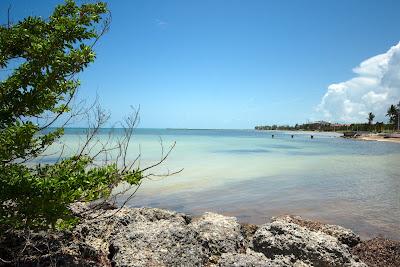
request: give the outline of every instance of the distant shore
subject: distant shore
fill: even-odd
[[[385,142],[400,143],[400,138],[395,138],[385,137],[381,135],[372,135],[368,136],[364,136],[358,137],[356,139],[367,141],[372,141]]]
[[[360,132],[345,132],[342,137],[344,138],[348,138],[366,141],[388,142],[396,143],[400,143],[400,133],[385,133],[387,134],[381,133]]]

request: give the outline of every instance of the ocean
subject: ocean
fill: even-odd
[[[241,222],[261,224],[269,221],[270,217],[285,214],[291,214],[351,228],[363,238],[368,238],[380,235],[394,239],[400,239],[400,144],[384,142],[364,141],[339,138],[339,134],[333,133],[239,130],[140,129],[136,129],[128,153],[128,160],[133,161],[140,152],[140,167],[144,168],[157,162],[175,141],[175,147],[164,163],[146,173],[164,174],[183,169],[180,173],[172,176],[147,178],[132,199],[127,202],[127,206],[138,207],[146,206],[165,208],[198,216],[207,210],[237,217]],[[84,139],[84,129],[69,128],[61,140],[66,154],[71,153],[77,149]],[[99,140],[107,140],[110,129],[102,129],[99,134]],[[56,154],[50,154],[40,161],[51,162],[55,160]],[[61,144],[54,144],[49,151],[56,153],[60,150]],[[116,137],[123,132],[118,128],[112,135]],[[128,194],[119,197],[118,202],[124,202]]]

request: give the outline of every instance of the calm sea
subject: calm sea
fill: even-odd
[[[245,130],[186,130],[164,129],[137,129],[128,152],[128,160],[134,160],[140,151],[140,167],[146,167],[160,159],[162,152],[160,138],[165,150],[176,140],[176,147],[163,165],[151,170],[152,173],[161,174],[183,169],[182,173],[164,178],[156,177],[145,181],[135,196],[127,204],[136,207],[146,206],[165,208],[196,215],[209,211],[236,216],[243,222],[260,224],[268,221],[270,217],[285,214],[295,214],[308,218],[349,227],[365,238],[381,235],[400,240],[400,144],[381,142],[349,140],[339,138],[336,133],[276,132]],[[67,129],[66,134],[62,139],[68,153],[77,148],[84,138],[83,129]],[[103,129],[99,136],[102,141],[108,138],[109,130]],[[51,149],[55,152],[61,149],[56,145]],[[42,160],[49,161],[54,160],[51,156]],[[118,201],[123,202],[127,196],[122,196]],[[115,131],[114,137],[120,135],[121,131]]]

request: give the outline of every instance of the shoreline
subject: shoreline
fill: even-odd
[[[388,137],[384,137],[386,136],[375,134],[371,134],[373,135],[366,135],[353,137],[349,137],[341,136],[342,138],[349,139],[364,141],[368,141],[385,142],[396,143],[400,144],[400,138]]]
[[[93,210],[86,203],[76,203],[70,207],[73,213],[82,215],[80,222],[72,231],[60,232],[48,231],[30,232],[32,242],[28,244],[20,237],[26,234],[22,231],[12,231],[0,239],[0,258],[11,266],[21,264],[27,266],[37,265],[48,266],[55,262],[60,266],[196,266],[219,267],[242,266],[268,266],[281,267],[300,266],[304,267],[321,266],[349,266],[357,267],[378,266],[383,262],[389,267],[400,266],[400,242],[379,237],[364,241],[351,230],[337,225],[332,225],[313,220],[304,219],[298,216],[285,215],[271,218],[270,222],[259,225],[239,223],[237,217],[230,217],[215,213],[207,212],[198,217],[163,209],[153,208],[131,208],[125,207],[118,209],[112,205],[104,209]],[[19,254],[14,253],[21,250]]]
[[[365,136],[355,138],[364,141],[369,141],[386,142],[396,143],[400,144],[400,138],[385,138],[384,136],[380,136],[376,135],[377,136]]]

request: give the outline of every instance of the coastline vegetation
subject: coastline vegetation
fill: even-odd
[[[396,105],[391,105],[388,109],[385,115],[389,118],[387,122],[379,122],[373,123],[375,116],[371,111],[366,119],[367,123],[349,123],[345,124],[337,123],[333,123],[325,121],[321,121],[311,122],[300,124],[295,124],[294,126],[288,125],[267,125],[255,126],[255,130],[279,130],[302,131],[310,131],[333,132],[373,132],[378,133],[400,131],[400,102]]]

